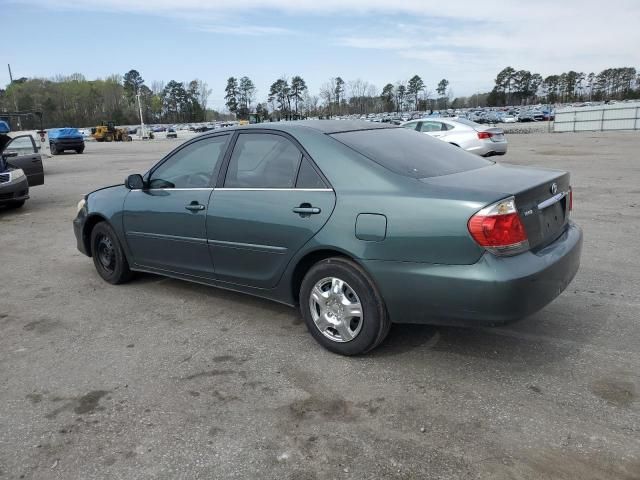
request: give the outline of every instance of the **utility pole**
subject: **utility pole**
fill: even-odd
[[[138,102],[139,112],[141,124],[141,138],[144,139],[146,138],[143,118],[141,106],[140,93],[138,92],[137,91],[136,96]]]
[[[10,80],[10,85],[13,84],[13,79],[10,64],[8,64],[8,69]],[[13,92],[14,107],[16,112],[18,112],[18,107],[15,92]],[[19,115],[17,117],[18,130],[22,130],[21,121],[21,119]]]

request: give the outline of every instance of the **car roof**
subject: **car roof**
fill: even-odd
[[[354,131],[390,128],[399,128],[398,126],[380,123],[371,122],[359,120],[302,120],[298,121],[276,122],[254,124],[238,127],[236,129],[271,128],[284,131],[291,131],[301,127],[315,130],[321,133],[328,134],[340,133]]]

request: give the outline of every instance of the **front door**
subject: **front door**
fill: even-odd
[[[228,166],[223,186],[216,189],[210,201],[207,225],[207,234],[217,280],[261,288],[274,288],[287,265],[296,252],[320,230],[332,213],[335,203],[335,194],[324,180],[311,161],[307,159],[289,137],[275,133],[242,132],[238,136]]]
[[[213,190],[212,183],[218,172],[230,134],[204,138],[188,144],[171,154],[150,172],[146,183],[148,188],[130,191],[125,199],[123,223],[126,239],[136,266],[199,277],[209,278],[213,277],[213,267],[207,245],[206,230],[207,210]]]
[[[6,146],[2,153],[5,157],[8,164],[16,168],[22,169],[27,177],[28,183],[30,187],[36,186],[44,184],[44,173],[42,159],[32,135],[21,135],[13,138]]]

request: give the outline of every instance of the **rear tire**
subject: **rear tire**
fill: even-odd
[[[366,353],[380,344],[388,334],[391,324],[384,302],[375,285],[366,272],[357,264],[349,259],[341,257],[333,257],[318,262],[306,274],[300,287],[300,310],[309,331],[316,341],[332,352],[348,356]]]
[[[94,265],[99,275],[106,281],[114,285],[124,283],[130,280],[133,275],[123,250],[116,234],[109,224],[105,222],[100,222],[95,225],[91,233],[91,251]]]

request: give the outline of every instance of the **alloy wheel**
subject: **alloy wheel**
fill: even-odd
[[[337,277],[326,277],[317,282],[310,292],[309,305],[313,321],[320,332],[326,337],[335,342],[342,343],[351,341],[361,332],[363,321],[363,314],[362,305],[358,296],[348,283]]]

